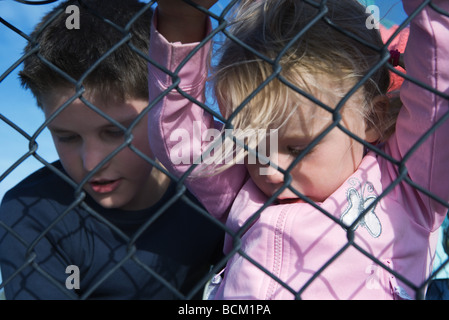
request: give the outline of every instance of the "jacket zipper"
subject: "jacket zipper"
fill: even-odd
[[[273,266],[271,272],[275,277],[279,278],[281,272],[282,264],[283,240],[284,228],[288,210],[287,211],[288,205],[282,209],[277,221],[274,233],[274,243]],[[270,300],[274,299],[275,293],[277,289],[278,289],[280,285],[278,281],[271,277],[270,278],[270,282],[267,290],[266,299]]]

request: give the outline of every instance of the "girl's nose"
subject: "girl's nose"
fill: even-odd
[[[275,164],[270,164],[272,165],[261,166],[259,169],[259,173],[261,176],[265,176],[265,180],[269,183],[274,184],[279,184],[284,182],[284,175]]]

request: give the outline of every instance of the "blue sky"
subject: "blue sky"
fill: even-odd
[[[0,83],[0,113],[19,126],[31,136],[43,121],[43,114],[36,106],[32,95],[27,91],[21,88],[16,73],[22,68],[21,64]],[[54,5],[24,5],[14,1],[0,1],[0,15],[3,19],[19,28],[22,32],[29,34],[42,15]],[[0,176],[4,173],[14,162],[28,151],[28,141],[0,120],[0,145],[2,149],[0,160]],[[19,59],[26,42],[23,38],[0,23],[0,74],[4,74],[9,67]],[[12,186],[41,165],[33,158],[26,161],[0,182],[0,198]],[[49,159],[56,159],[57,157],[47,130],[38,140],[40,153]]]
[[[31,136],[44,121],[43,113],[38,109],[30,92],[21,88],[17,75],[22,66],[21,64],[0,83],[0,113],[16,124]],[[45,5],[27,5],[11,0],[2,0],[0,4],[0,17],[15,26],[26,34],[30,33],[41,17],[59,2]],[[9,126],[0,120],[0,145],[2,149],[0,160],[0,176],[4,172],[28,151],[28,140]],[[26,43],[25,39],[2,24],[0,24],[0,76],[21,57],[22,51]],[[7,176],[0,184],[0,200],[4,193],[22,179],[42,165],[31,156]],[[404,17],[401,1],[393,0],[360,0],[366,5],[375,4],[379,6],[381,18],[385,21],[403,21]],[[39,146],[37,153],[50,162],[58,158],[48,131],[46,129],[36,138]],[[225,0],[220,0],[214,8],[218,9],[229,1]]]

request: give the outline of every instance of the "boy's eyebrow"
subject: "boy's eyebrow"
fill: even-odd
[[[115,120],[124,127],[127,128],[131,125],[137,116],[133,116],[133,117],[128,119],[124,119],[119,121]],[[109,126],[116,126],[115,124],[109,121],[108,122],[108,123],[104,125],[104,127]]]
[[[48,125],[47,126],[48,130],[49,130],[56,133],[61,133],[70,132],[72,131],[64,128],[62,128],[56,127],[50,124]]]
[[[50,131],[57,132],[68,132],[72,131],[70,130],[56,126],[55,127],[53,123],[51,123],[47,125],[47,127]],[[123,126],[123,127],[128,128],[134,121],[136,117],[132,117],[128,119],[124,119],[119,121],[116,121]],[[115,124],[109,121],[106,121],[108,122],[102,125],[100,126],[102,127],[117,127]]]

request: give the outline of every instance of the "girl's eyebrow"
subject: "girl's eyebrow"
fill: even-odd
[[[288,134],[283,137],[284,141],[292,147],[299,147],[304,148],[306,147],[310,144],[315,141],[315,139],[320,135],[320,131],[318,133],[314,135],[292,134]],[[316,146],[320,144],[324,141],[326,141],[329,135],[327,134],[314,144]]]
[[[286,133],[279,137],[285,140],[292,141],[297,141],[300,143],[307,143],[311,141],[315,138],[315,136],[309,135],[302,133],[297,132],[299,133],[292,132],[294,133],[289,132],[291,133]]]

